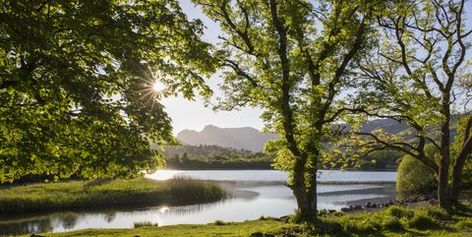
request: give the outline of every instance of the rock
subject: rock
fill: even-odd
[[[372,203],[371,208],[377,208],[379,206],[375,203]]]
[[[333,213],[337,211],[336,210],[330,209],[328,211],[329,213]]]
[[[256,232],[254,233],[253,233],[249,236],[252,237],[264,237],[264,234],[260,232]]]
[[[296,237],[296,235],[289,233],[285,234],[283,234],[283,237]]]
[[[350,212],[351,210],[351,209],[347,207],[344,207],[339,210],[342,212]]]
[[[364,208],[360,205],[355,205],[353,209],[354,210],[361,210]]]
[[[253,233],[249,236],[252,237],[275,237],[275,235],[267,233],[256,232],[254,233]]]
[[[279,218],[280,221],[284,221],[285,222],[289,220],[290,218],[290,216],[286,215],[287,216],[283,216]]]

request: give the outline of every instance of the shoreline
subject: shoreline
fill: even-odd
[[[65,232],[45,233],[35,236],[52,236],[56,237],[81,236],[100,236],[104,237],[131,236],[187,236],[191,232],[193,237],[219,236],[245,237],[274,236],[353,236],[396,236],[408,234],[415,236],[438,236],[447,237],[470,236],[472,229],[472,221],[470,217],[472,213],[472,204],[470,200],[463,204],[467,214],[456,213],[451,216],[443,210],[431,205],[419,205],[413,208],[394,205],[387,208],[366,210],[353,213],[329,212],[320,213],[319,221],[309,224],[294,224],[289,222],[290,216],[278,218],[262,217],[257,220],[238,222],[229,222],[217,221],[207,224],[184,224],[159,227],[149,225],[125,229],[88,229]],[[32,236],[31,233],[21,236]]]
[[[112,209],[118,207],[144,207],[157,206],[167,204],[177,205],[214,202],[226,198],[228,194],[218,184],[187,179],[173,179],[165,181],[158,181],[145,178],[140,179],[122,180],[76,181],[34,184],[11,186],[1,190],[0,195],[0,218],[11,216],[15,214],[21,215],[27,213],[49,213],[59,211],[73,211],[79,209],[83,210]]]

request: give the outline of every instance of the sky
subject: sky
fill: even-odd
[[[171,118],[174,130],[173,131],[176,136],[183,129],[188,129],[200,131],[207,125],[211,124],[216,126],[225,128],[230,127],[251,127],[261,130],[264,124],[260,118],[263,110],[256,108],[243,108],[238,111],[224,111],[216,112],[210,107],[205,107],[202,99],[197,97],[193,102],[182,98],[174,97],[168,98],[163,98],[161,102],[165,107],[167,112]],[[183,11],[187,14],[190,19],[201,19],[206,27],[205,31],[204,40],[214,43],[218,41],[218,35],[221,34],[218,24],[207,18],[202,12],[200,7],[196,6],[189,0],[179,0]],[[218,85],[222,80],[217,76],[213,76],[207,80],[207,84],[211,87],[215,95],[221,94]],[[465,14],[468,25],[472,24],[472,1],[466,1],[465,10]],[[470,54],[466,57],[471,58]]]
[[[238,111],[230,111],[214,112],[211,107],[205,107],[202,99],[197,97],[193,102],[179,97],[165,98],[161,101],[172,120],[175,135],[184,129],[188,129],[200,131],[207,125],[211,124],[216,126],[225,128],[230,127],[253,127],[257,129],[262,129],[263,123],[260,117],[262,109],[246,108],[241,109]],[[220,33],[218,25],[205,17],[200,8],[195,6],[190,0],[180,0],[181,6],[184,12],[191,18],[198,18],[202,20],[206,27],[204,40],[211,42],[217,42],[217,38]],[[222,80],[217,76],[208,79],[207,82],[216,95],[219,94],[218,83]]]

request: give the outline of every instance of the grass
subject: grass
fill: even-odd
[[[192,204],[219,200],[226,197],[226,193],[222,188],[215,184],[206,182],[196,181],[184,178],[179,178],[162,182],[154,181],[149,179],[115,180],[76,181],[53,183],[43,183],[9,187],[0,189],[0,213],[5,215],[19,213],[76,209],[81,208],[89,208],[93,209],[108,208],[119,206],[145,206],[165,204]]]
[[[275,220],[260,220],[256,221],[250,221],[235,223],[225,222],[224,225],[218,223],[203,225],[181,225],[158,227],[145,227],[134,229],[92,229],[62,233],[52,234],[41,234],[45,236],[53,236],[57,237],[62,236],[72,236],[79,237],[92,236],[101,237],[132,236],[149,237],[153,236],[166,237],[185,236],[200,237],[223,236],[242,236],[247,237],[256,232],[267,233],[278,233],[283,230],[296,227],[296,225],[282,222]]]
[[[272,236],[266,234],[272,234],[276,236],[298,236],[302,237],[313,236],[378,236],[382,237],[399,236],[411,237],[416,236],[467,237],[472,235],[472,204],[467,205],[465,214],[458,214],[450,215],[443,210],[435,207],[421,207],[413,209],[397,206],[393,206],[381,211],[352,213],[340,213],[326,214],[315,224],[293,224],[286,221],[270,218],[262,218],[258,220],[241,222],[237,223],[217,221],[211,224],[203,225],[180,225],[159,227],[145,226],[133,229],[92,229],[62,233],[47,234],[43,236],[61,237],[72,236],[97,236],[101,237],[112,236],[160,236],[164,237],[177,236],[192,236],[196,237],[211,236],[232,237],[245,236]]]

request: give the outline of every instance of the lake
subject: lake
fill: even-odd
[[[160,170],[146,177],[157,180],[165,180],[180,176],[216,182],[226,188],[233,195],[230,199],[198,205],[170,206],[164,205],[146,208],[122,208],[118,207],[109,210],[89,211],[56,212],[44,214],[24,215],[12,217],[0,217],[0,235],[33,233],[34,232],[59,232],[90,228],[132,228],[135,222],[149,222],[156,223],[160,226],[178,224],[200,224],[213,222],[217,220],[228,221],[239,221],[257,219],[262,216],[280,217],[291,214],[296,207],[295,200],[289,188],[285,186],[287,174],[281,171],[265,170],[197,170],[188,171],[178,170]],[[331,170],[329,171],[321,171],[318,176],[320,182],[318,186],[318,209],[338,209],[353,204],[361,204],[367,202],[381,202],[394,199],[396,172],[337,171]]]

